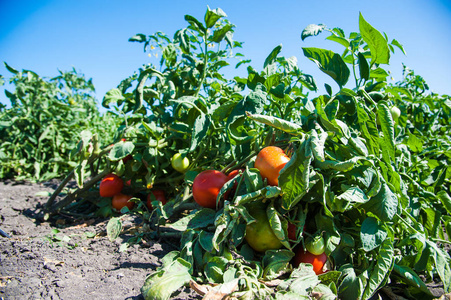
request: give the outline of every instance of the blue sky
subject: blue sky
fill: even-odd
[[[69,70],[73,67],[93,80],[96,90],[96,97],[100,101],[108,90],[114,87],[145,63],[157,63],[156,58],[151,58],[144,52],[141,44],[127,42],[136,33],[152,34],[160,30],[172,37],[176,30],[186,26],[184,15],[189,14],[202,20],[208,4],[211,9],[219,7],[226,12],[230,21],[236,25],[234,39],[245,42],[241,53],[252,60],[251,65],[260,71],[265,58],[276,45],[283,44],[282,56],[296,56],[301,70],[314,76],[322,93],[326,82],[336,90],[333,80],[319,71],[316,65],[303,56],[301,47],[317,47],[330,49],[341,53],[343,48],[333,42],[325,40],[327,33],[301,41],[300,33],[308,25],[322,23],[331,28],[340,27],[347,33],[358,30],[359,11],[372,26],[404,45],[407,56],[398,51],[391,58],[390,70],[395,81],[402,80],[402,62],[424,77],[434,92],[451,95],[451,60],[450,56],[451,2],[434,0],[377,0],[318,1],[288,0],[271,1],[263,0],[234,1],[174,0],[170,1],[66,0],[14,0],[0,0],[0,59],[15,68],[32,70],[45,77],[57,76],[58,70]],[[0,87],[0,102],[10,104],[3,92]],[[8,78],[10,74],[1,63],[0,74]],[[229,74],[239,73],[230,66]]]

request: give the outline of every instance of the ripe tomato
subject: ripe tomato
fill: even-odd
[[[256,251],[260,252],[264,252],[267,250],[274,250],[279,249],[283,246],[280,241],[274,233],[272,229],[267,216],[266,211],[263,207],[257,207],[251,206],[249,212],[256,221],[247,225],[245,239],[249,245]]]
[[[288,234],[288,239],[294,241],[298,240],[297,239],[296,230],[296,225],[290,222],[288,222],[287,232]]]
[[[218,195],[221,188],[228,180],[227,176],[223,173],[219,171],[215,170],[207,170],[198,174],[194,180],[192,190],[193,195],[194,199],[199,205],[203,207],[215,209],[216,207],[216,199]]]
[[[132,197],[133,196],[122,194],[123,193],[119,193],[115,195],[114,195],[112,199],[112,207],[119,211],[124,207],[127,206],[129,209],[130,210],[134,207],[134,203],[132,202],[128,202]]]
[[[235,177],[240,174],[240,170],[242,172],[245,170],[241,169],[239,169],[231,171],[227,176],[229,181],[230,180],[233,179]]]
[[[241,174],[239,173],[244,171],[244,169],[236,169],[238,170],[234,170],[230,172],[227,176],[227,181],[229,181],[235,177]],[[236,181],[233,186],[232,190],[237,188],[238,184],[238,181]],[[230,191],[228,191],[227,193],[228,195]]]
[[[315,255],[307,251],[305,251],[301,246],[296,253],[294,259],[294,266],[297,267],[302,263],[309,263],[313,265],[313,269],[317,275],[324,273],[323,269],[325,264],[326,264],[327,258],[326,254],[323,251],[323,253],[319,255]]]
[[[269,146],[264,148],[258,153],[254,166],[259,170],[261,175],[264,179],[266,178],[269,185],[276,186],[278,185],[278,178],[280,170],[283,168],[290,159],[284,152],[281,148],[273,146]]]
[[[121,192],[124,184],[122,179],[116,175],[114,174],[109,174],[104,177],[100,183],[99,188],[100,196],[103,197],[111,197]]]
[[[163,205],[167,203],[167,198],[166,200],[165,194],[163,190],[152,190],[151,193],[155,196],[156,200],[162,202]],[[152,202],[152,198],[150,192],[147,196],[147,206],[151,211],[153,208],[151,202]]]
[[[184,173],[188,168],[190,163],[188,158],[186,157],[181,157],[183,156],[179,153],[175,153],[177,154],[174,154],[171,160],[171,164],[173,168],[177,171],[181,173]]]

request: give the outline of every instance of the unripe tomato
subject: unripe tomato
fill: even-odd
[[[264,148],[258,153],[254,166],[259,170],[262,177],[267,180],[268,184],[274,186],[278,186],[278,178],[280,170],[283,168],[290,159],[284,152],[281,148],[273,146],[269,146]]]
[[[261,207],[252,207],[249,211],[251,215],[256,221],[247,225],[245,239],[249,245],[256,251],[260,252],[264,252],[267,250],[274,250],[282,248],[282,244],[274,233],[269,222],[265,209]]]
[[[100,183],[99,188],[99,192],[101,197],[111,197],[121,192],[124,184],[122,179],[118,176],[114,174],[109,174],[104,177]]]
[[[219,171],[215,170],[207,170],[198,174],[194,180],[193,183],[192,191],[194,199],[199,205],[203,207],[215,209],[216,207],[216,199],[218,195],[221,188],[228,180],[227,176],[223,173]]]
[[[155,196],[156,200],[162,202],[163,205],[167,203],[167,198],[166,200],[165,194],[163,190],[152,190],[151,193]],[[150,192],[147,196],[147,206],[151,211],[153,208],[151,202],[152,202],[152,198],[150,194]]]
[[[171,160],[171,164],[173,168],[177,171],[181,173],[183,173],[188,169],[189,165],[189,159],[186,157],[181,157],[183,156],[179,153],[175,153],[177,154],[174,154]]]
[[[319,235],[312,238],[310,237],[306,239],[306,243],[305,244],[306,250],[313,254],[314,255],[319,255],[325,252],[325,242],[323,237]]]
[[[397,121],[401,114],[401,112],[399,108],[395,106],[392,106],[390,110],[392,117],[395,122]]]
[[[120,193],[115,195],[114,195],[112,199],[112,207],[119,211],[124,207],[127,206],[129,209],[130,210],[134,207],[134,203],[132,202],[127,202],[133,197],[131,196]]]
[[[315,255],[307,251],[305,251],[301,246],[296,253],[294,259],[294,266],[297,267],[302,263],[309,263],[313,265],[313,269],[316,274],[318,275],[324,273],[324,272],[323,268],[327,261],[327,257],[325,253],[323,251],[323,253],[319,255]]]

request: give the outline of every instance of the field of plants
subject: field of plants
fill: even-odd
[[[302,40],[324,38],[343,47],[341,54],[322,48],[303,47],[297,55],[304,55],[331,79],[321,84],[298,67],[296,56],[281,57],[282,45],[275,45],[262,66],[252,66],[252,60],[240,53],[243,44],[233,39],[235,27],[220,8],[208,9],[203,17],[185,16],[187,26],[170,36],[160,32],[150,35],[140,33],[130,38],[130,42],[139,43],[145,52],[156,53],[161,57],[159,65],[146,64],[107,93],[101,103],[107,112],[101,114],[93,95],[93,83],[74,70],[49,79],[28,70],[19,71],[6,65],[11,74],[1,76],[1,82],[9,81],[16,89],[6,92],[12,107],[0,107],[0,178],[42,182],[57,178],[60,184],[45,201],[43,220],[50,221],[62,214],[85,218],[107,218],[106,231],[112,243],[123,233],[124,222],[132,216],[139,230],[119,247],[120,253],[155,240],[176,240],[179,249],[167,253],[142,284],[141,292],[144,299],[169,299],[183,287],[188,286],[206,299],[396,299],[380,290],[387,287],[403,299],[433,299],[428,283],[440,284],[445,295],[451,293],[451,189],[451,96],[431,93],[425,79],[404,65],[404,79],[394,84],[389,81],[390,56],[404,54],[403,44],[374,28],[359,14],[359,31],[347,33],[341,29],[311,24],[302,31]],[[226,77],[233,68],[247,70],[247,76]],[[319,86],[325,86],[326,94],[318,95]]]

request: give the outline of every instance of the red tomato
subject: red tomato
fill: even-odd
[[[127,202],[133,197],[131,196],[120,193],[115,195],[114,195],[112,199],[112,207],[119,211],[124,207],[127,206],[130,210],[134,207],[134,203],[132,202]]]
[[[121,192],[124,184],[122,179],[118,176],[114,174],[109,174],[104,177],[100,183],[99,188],[100,196],[103,197],[111,197]]]
[[[240,174],[240,170],[242,172],[245,170],[241,169],[239,169],[231,171],[227,176],[229,181],[230,180],[233,179],[235,177]]]
[[[288,231],[288,239],[291,240],[295,241],[297,240],[296,231],[296,225],[295,225],[292,223],[288,222],[287,233]]]
[[[315,255],[307,251],[305,251],[301,246],[296,253],[294,259],[294,266],[297,267],[302,263],[309,263],[313,265],[313,269],[317,275],[324,273],[324,272],[323,268],[327,260],[327,257],[325,253],[323,253],[319,255]]]
[[[166,200],[165,194],[163,190],[152,190],[151,193],[155,196],[156,200],[160,201],[163,205],[167,203],[167,198]],[[147,196],[147,206],[151,211],[153,208],[151,203],[152,201],[151,194],[149,193]]]
[[[222,186],[228,181],[228,177],[223,173],[219,171],[215,170],[207,170],[198,174],[194,180],[193,185],[192,191],[194,199],[199,205],[203,207],[215,209],[216,207],[216,199]]]
[[[273,146],[269,146],[264,148],[258,153],[254,166],[259,170],[262,177],[267,180],[268,184],[274,186],[278,186],[278,178],[280,170],[283,168],[290,159],[284,152],[281,148]]]
[[[227,176],[227,181],[229,181],[238,175],[240,175],[240,172],[244,172],[244,169],[237,169],[239,170],[234,170],[230,172]],[[238,185],[238,181],[236,181],[232,189],[226,192],[225,198],[227,199],[229,194],[235,189],[236,189]]]
[[[122,160],[124,164],[128,161],[133,159],[132,155],[128,154],[130,155],[125,156],[127,157],[122,158]]]

